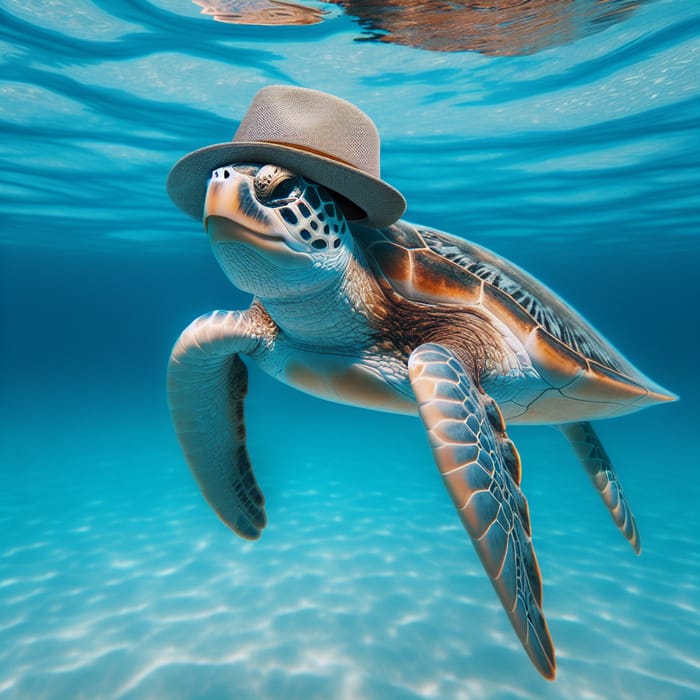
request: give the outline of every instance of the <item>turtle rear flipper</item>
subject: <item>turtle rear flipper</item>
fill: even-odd
[[[569,441],[596,489],[607,507],[617,527],[629,542],[637,555],[641,554],[641,543],[636,521],[629,503],[624,493],[618,477],[602,444],[590,423],[584,422],[565,424],[558,426]]]
[[[183,331],[172,352],[168,370],[168,397],[172,419],[185,456],[205,498],[225,524],[245,539],[257,539],[266,524],[263,494],[255,479],[247,449],[243,406],[247,388],[247,368],[237,353],[250,350],[258,344],[254,323],[248,312],[226,312],[218,311],[198,318]]]
[[[556,665],[554,648],[542,609],[542,590],[541,575],[532,543],[528,505],[520,486],[520,460],[513,444],[506,436],[504,422],[495,402],[483,393],[470,377],[458,358],[449,348],[428,342],[414,350],[409,359],[409,375],[438,468],[468,533],[517,634],[534,665],[545,678],[554,679]]]

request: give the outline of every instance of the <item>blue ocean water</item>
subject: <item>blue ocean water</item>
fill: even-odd
[[[299,3],[325,13],[316,24],[259,26],[218,22],[189,0],[0,1],[0,334],[0,698],[305,698],[456,698],[686,699],[700,696],[700,481],[697,458],[700,224],[700,6],[693,0],[564,3],[560,22],[544,12],[557,3],[531,3],[525,16],[508,15],[485,36],[469,25],[470,46],[435,51],[436,30],[403,32],[400,16],[383,25],[360,3]],[[251,544],[233,536],[206,506],[185,464],[168,418],[164,374],[171,345],[190,319],[213,308],[245,308],[250,299],[230,286],[214,261],[200,227],[176,210],[164,193],[165,176],[176,159],[197,147],[230,139],[254,92],[273,82],[323,89],[355,102],[375,119],[383,139],[382,175],[407,196],[407,218],[469,238],[519,263],[569,300],[644,372],[681,396],[681,401],[596,425],[618,470],[641,529],[643,553],[638,559],[619,535],[559,432],[547,427],[514,427],[544,583],[544,605],[558,653],[558,680],[541,680],[520,647],[440,482],[419,420],[323,403],[274,382],[252,366],[247,408],[250,452],[267,498],[269,524],[261,540]],[[264,2],[218,3],[250,17]]]

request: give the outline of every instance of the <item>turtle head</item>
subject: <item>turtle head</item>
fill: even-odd
[[[347,221],[338,202],[330,192],[321,186],[291,171],[278,166],[245,163],[228,165],[213,170],[208,184],[204,210],[204,224],[218,261],[233,284],[243,290],[264,298],[309,294],[324,287],[344,271],[352,249],[352,238]]]

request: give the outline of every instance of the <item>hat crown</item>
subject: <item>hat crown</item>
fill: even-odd
[[[270,86],[260,90],[255,96],[233,138],[233,143],[270,143],[291,146],[341,162],[376,177],[380,178],[380,138],[375,125],[367,115],[349,102],[331,95],[311,89],[283,86]]]

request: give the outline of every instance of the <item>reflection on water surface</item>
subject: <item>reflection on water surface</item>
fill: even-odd
[[[274,0],[193,0],[205,13],[222,22],[255,25],[305,25],[318,23],[333,16],[329,8],[334,4],[357,20],[365,33],[357,39],[382,41],[434,51],[475,51],[490,55],[526,55],[553,46],[569,43],[600,30],[623,19],[644,0],[440,0],[338,0],[332,3],[301,4]]]

